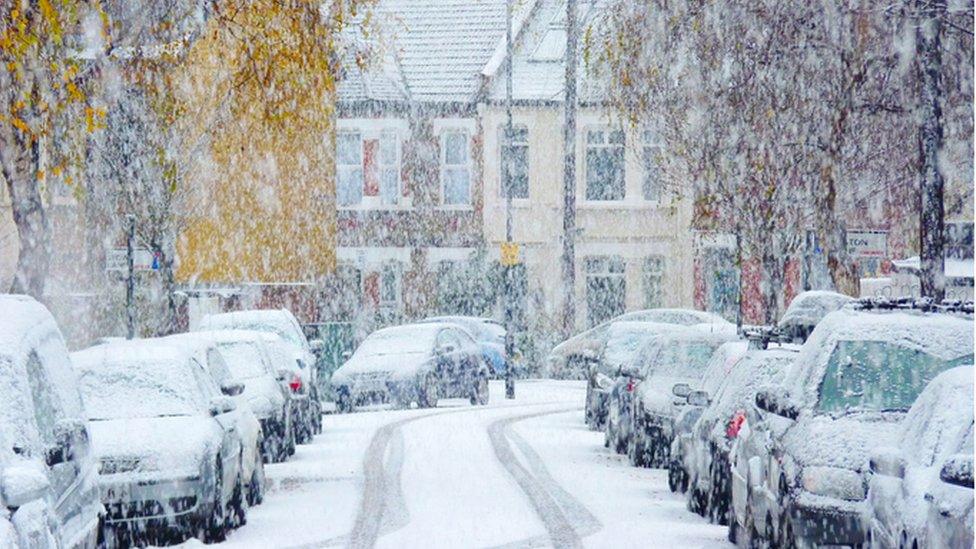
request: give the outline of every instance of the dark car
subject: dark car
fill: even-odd
[[[502,379],[511,368],[514,376],[522,375],[524,371],[521,354],[516,350],[511,357],[506,351],[506,331],[504,326],[494,320],[485,318],[465,316],[441,316],[424,319],[420,323],[445,323],[458,325],[467,331],[480,347],[485,361],[493,377]]]

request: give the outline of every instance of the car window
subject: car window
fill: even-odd
[[[886,341],[839,341],[830,357],[821,383],[817,408],[818,412],[829,413],[859,410],[869,411],[908,410],[925,386],[939,373],[955,366],[972,363],[973,354],[952,360],[945,360],[916,349],[911,349]]]
[[[460,343],[458,339],[453,330],[449,329],[444,329],[438,334],[437,343],[438,347],[446,345],[452,345],[456,348],[460,348]]]
[[[230,371],[220,352],[214,348],[208,348],[207,353],[208,371],[218,385],[226,385],[232,381],[232,376]]]
[[[650,375],[658,376],[700,378],[703,374],[712,355],[718,346],[717,344],[701,342],[678,342],[672,341],[664,344],[652,362],[649,366]]]
[[[265,361],[264,355],[255,343],[247,341],[243,342],[235,342],[221,343],[218,347],[223,355],[234,379],[240,380],[260,377],[269,373]]]
[[[34,417],[40,434],[44,442],[51,444],[55,443],[55,427],[61,416],[55,397],[52,391],[50,382],[39,357],[33,350],[28,357],[26,365],[29,386],[33,402]]]

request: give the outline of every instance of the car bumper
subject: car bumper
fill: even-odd
[[[108,525],[113,525],[149,521],[163,521],[167,524],[200,514],[205,493],[204,484],[199,475],[187,475],[180,477],[164,479],[122,480],[103,480],[100,484],[100,493],[105,512],[104,522]]]
[[[817,546],[831,545],[836,546],[857,546],[866,542],[866,523],[862,502],[837,502],[836,506],[820,501],[802,501],[806,499],[823,499],[802,494],[800,501],[794,500],[788,512],[792,521],[796,538],[810,544]]]

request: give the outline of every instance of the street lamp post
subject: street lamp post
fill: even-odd
[[[512,196],[512,145],[514,133],[512,109],[513,79],[512,8],[512,0],[506,0],[506,55],[507,59],[506,82],[506,125],[503,141],[502,155],[503,185],[505,196],[506,228],[506,244],[510,250],[513,246]],[[513,360],[515,350],[514,339],[514,327],[513,265],[511,261],[506,261],[504,267],[504,315],[506,335],[505,340],[505,354],[507,361],[505,372],[505,393],[507,399],[515,399]]]

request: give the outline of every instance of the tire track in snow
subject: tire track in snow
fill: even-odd
[[[556,547],[582,547],[582,537],[601,529],[602,525],[587,508],[566,491],[554,480],[540,457],[523,438],[512,431],[511,427],[514,423],[542,416],[577,411],[579,407],[522,415],[499,420],[489,425],[488,432],[496,456],[526,495],[547,530],[550,544]],[[509,545],[516,546],[538,546],[538,537]],[[512,446],[513,441],[529,466],[522,464]],[[579,530],[574,524],[579,524]]]
[[[397,530],[409,523],[409,513],[404,500],[400,479],[403,457],[402,427],[414,422],[449,414],[502,411],[543,406],[556,406],[564,402],[540,402],[522,405],[491,407],[475,407],[443,410],[410,417],[387,424],[379,428],[371,440],[363,459],[364,484],[360,508],[352,530],[346,539],[351,549],[369,549],[374,548],[379,537]],[[387,460],[389,445],[398,439],[400,444],[394,446]],[[328,540],[336,543],[339,539]],[[565,412],[566,408],[557,411]]]

